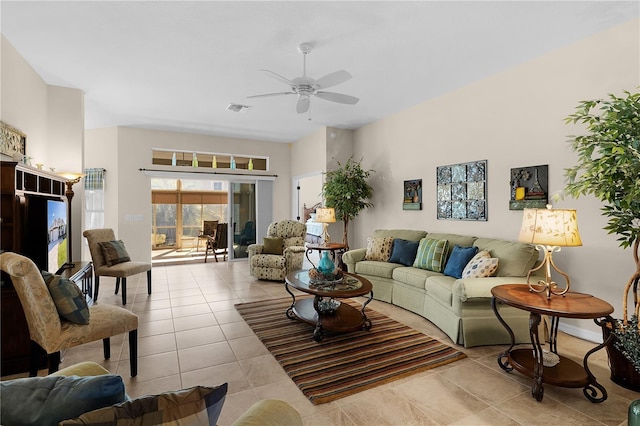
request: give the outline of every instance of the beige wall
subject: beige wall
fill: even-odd
[[[635,90],[640,82],[640,20],[635,20],[452,92],[356,130],[355,135],[355,157],[364,156],[363,165],[376,170],[372,183],[375,189],[374,208],[363,212],[353,223],[352,247],[363,246],[372,230],[380,228],[406,228],[494,237],[517,240],[523,212],[508,210],[510,169],[516,167],[549,164],[549,193],[561,191],[564,185],[564,169],[575,164],[576,158],[567,142],[567,136],[581,130],[563,122],[580,100],[607,96],[610,92],[621,94],[623,90]],[[577,208],[583,247],[564,249],[553,258],[572,278],[572,289],[590,293],[603,298],[613,304],[618,314],[621,309],[622,288],[633,271],[632,253],[619,248],[614,237],[601,230],[606,222],[600,214],[600,203],[590,196],[578,200],[568,199],[555,203],[556,208]],[[435,174],[437,166],[488,159],[488,222],[436,220]],[[423,178],[423,211],[402,211],[403,180]],[[597,337],[597,329],[590,321],[562,321],[565,326],[581,328],[576,333],[591,333],[590,338]]]
[[[54,168],[56,172],[81,172],[83,168],[82,157],[84,138],[84,95],[81,90],[47,85],[42,79],[2,35],[1,40],[1,71],[0,120],[21,131],[27,135],[26,154],[31,157],[31,164],[43,163],[46,169]],[[76,195],[72,203],[72,244],[74,260],[78,260],[80,254],[81,236],[82,199],[83,195],[82,185],[77,184],[73,187]]]
[[[107,169],[107,196],[110,201],[107,205],[105,225],[114,229],[120,238],[126,238],[127,248],[133,259],[151,261],[149,238],[151,231],[151,195],[150,178],[139,169],[153,169],[152,160],[152,148],[201,151],[206,152],[223,152],[249,156],[269,156],[270,173],[277,175],[274,184],[273,217],[290,217],[289,208],[291,204],[290,191],[290,146],[287,144],[185,133],[149,130],[125,127],[87,131],[86,136],[87,147],[86,164]]]

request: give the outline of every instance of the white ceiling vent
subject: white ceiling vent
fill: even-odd
[[[244,112],[250,107],[248,106],[239,104],[231,103],[227,106],[227,110],[229,110],[235,112]]]

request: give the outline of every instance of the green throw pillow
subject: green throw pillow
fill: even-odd
[[[265,237],[263,247],[262,254],[266,254],[283,255],[283,239],[276,237]]]
[[[90,311],[84,295],[78,286],[73,282],[59,275],[55,275],[45,271],[41,271],[41,273],[50,293],[59,314],[61,318],[70,322],[78,324],[89,324]]]
[[[198,386],[174,392],[167,392],[156,395],[146,395],[114,406],[91,411],[76,418],[60,422],[60,426],[79,425],[176,425],[206,425],[215,426],[222,409],[228,387],[227,382],[217,387]]]
[[[420,241],[413,267],[430,270],[436,272],[443,272],[445,256],[448,248],[448,240],[443,239],[439,240],[427,238],[420,239]]]
[[[107,266],[113,266],[113,265],[129,261],[131,260],[125,248],[123,241],[119,240],[115,240],[117,241],[101,242],[98,243],[102,250],[103,256]]]

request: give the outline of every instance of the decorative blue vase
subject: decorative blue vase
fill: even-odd
[[[334,271],[335,267],[335,266],[333,262],[328,255],[328,251],[323,251],[323,255],[320,260],[317,267],[317,270],[321,273],[328,276],[329,275]]]

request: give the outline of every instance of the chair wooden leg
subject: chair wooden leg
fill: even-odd
[[[126,282],[127,278],[123,276],[122,281],[122,304],[125,305],[126,305],[127,293],[126,286]]]
[[[110,359],[110,338],[104,338],[103,341],[103,347],[104,359]]]
[[[99,276],[97,275],[95,275],[94,280],[95,282],[94,295],[93,299],[94,303],[97,302],[98,298],[99,286]]]
[[[48,355],[48,362],[49,364],[48,373],[51,374],[57,371],[58,371],[61,358],[60,353],[59,351],[56,352]]]
[[[130,363],[131,377],[135,377],[137,374],[137,365],[138,349],[137,345],[138,341],[137,336],[137,329],[129,332],[129,341],[130,359]]]
[[[36,342],[30,341],[30,352],[29,373],[29,377],[33,377],[37,376],[39,360],[40,358],[42,349]]]
[[[118,276],[116,279],[115,294],[118,294],[120,285],[120,279]]]
[[[148,272],[147,270],[147,280],[148,294],[150,295],[152,292],[152,286],[151,281],[152,283],[151,272],[151,268]]]

